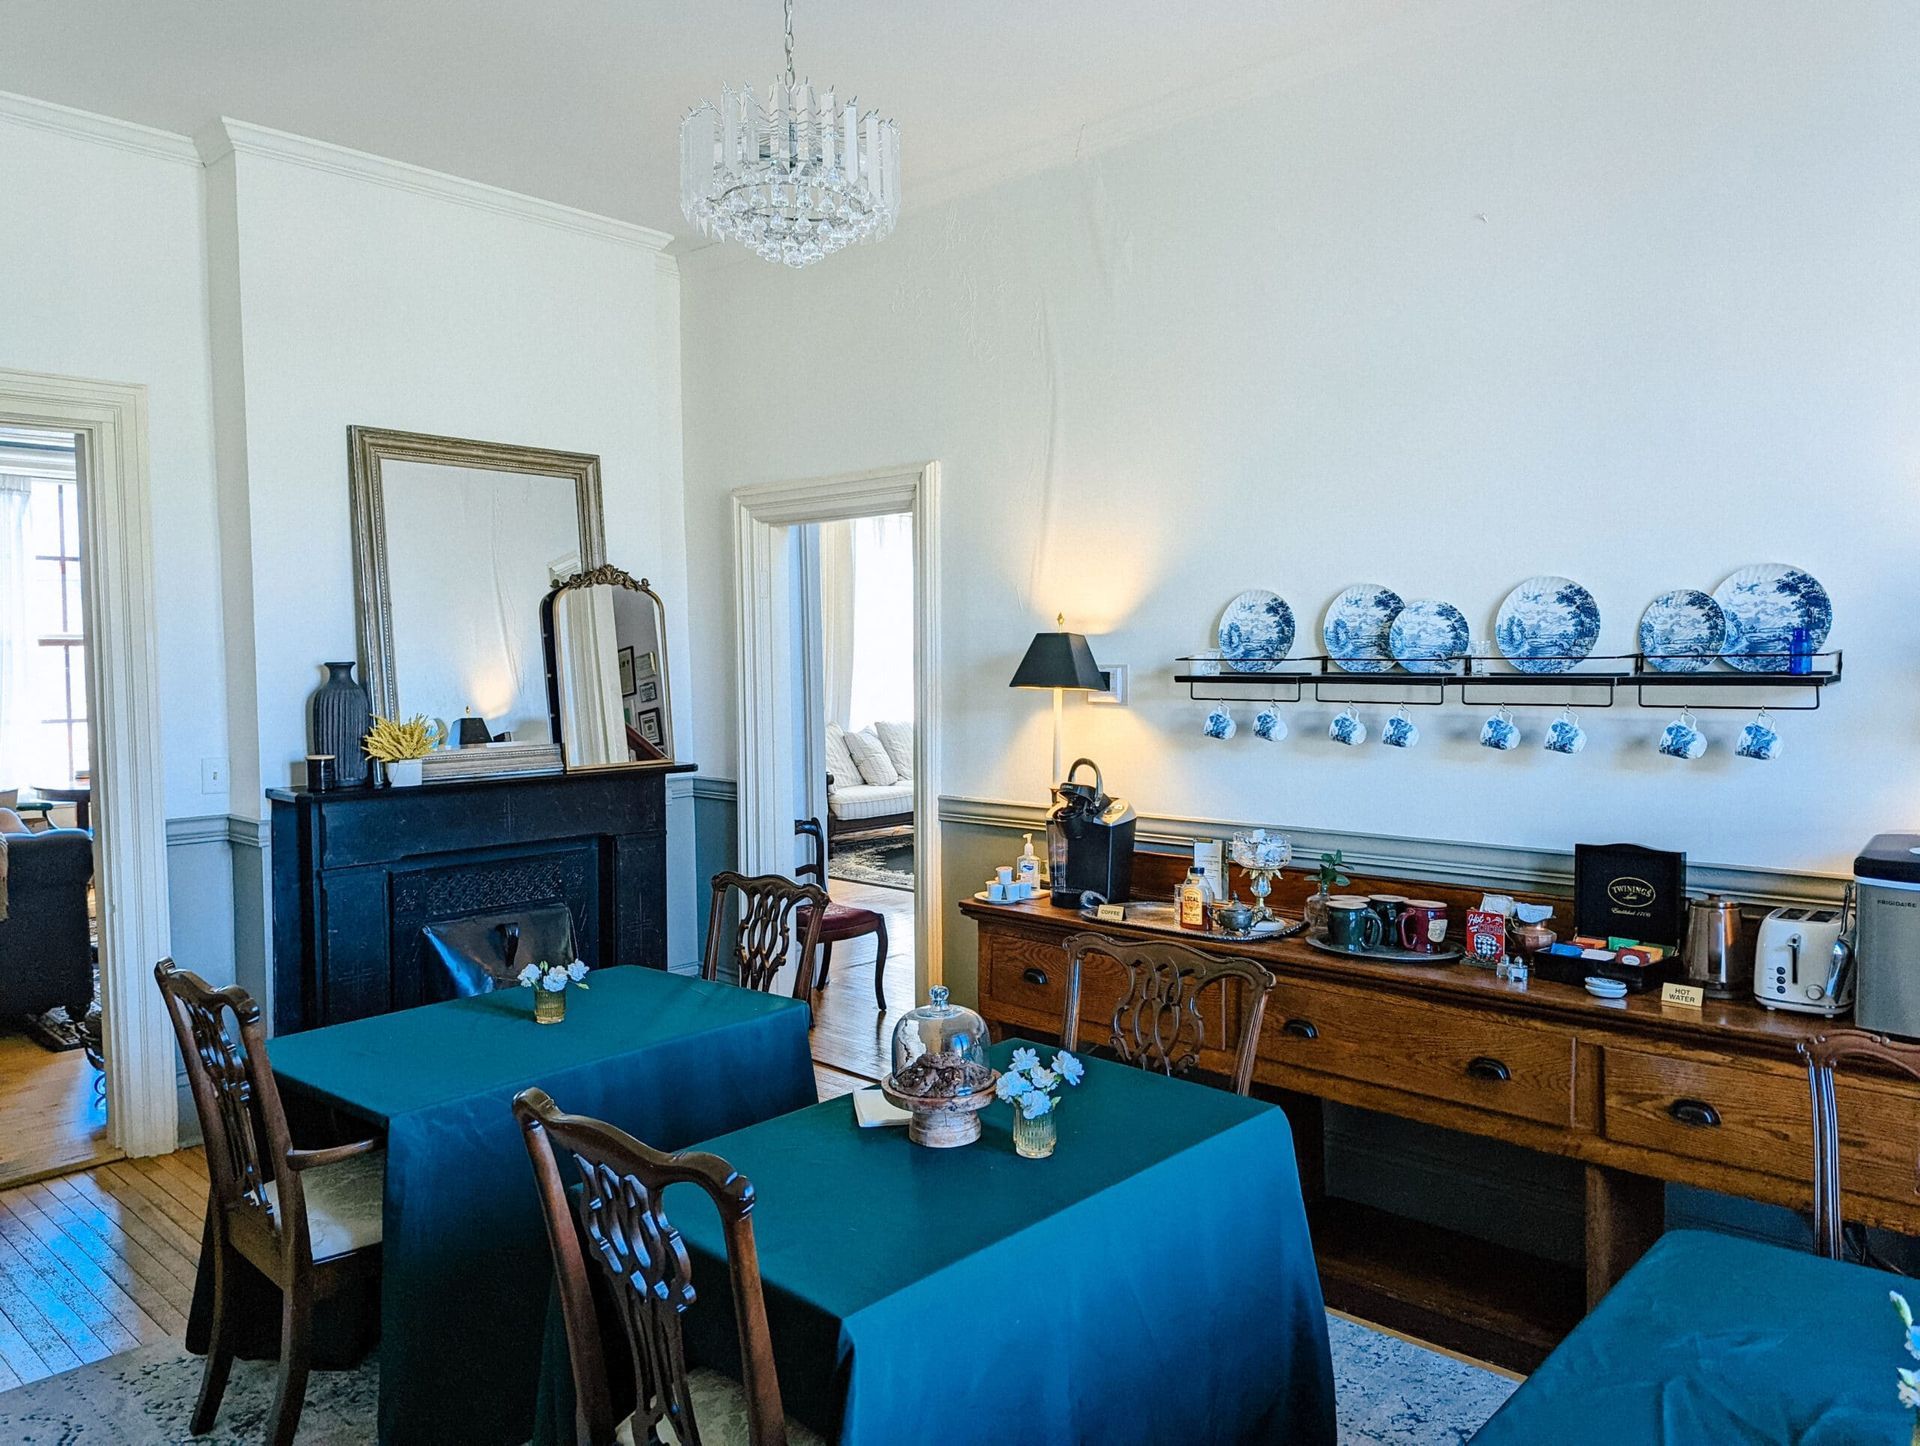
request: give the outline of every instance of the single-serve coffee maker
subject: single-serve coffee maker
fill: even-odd
[[[1057,800],[1049,816],[1047,828],[1051,900],[1060,907],[1078,907],[1083,893],[1094,893],[1107,903],[1125,903],[1129,898],[1137,815],[1127,800],[1107,796],[1098,766],[1091,759],[1079,758],[1068,770],[1067,778],[1054,789]],[[1092,771],[1092,782],[1075,781],[1083,767]]]
[[[1853,953],[1857,979],[1855,1020],[1859,1028],[1920,1039],[1920,833],[1902,832],[1878,834],[1856,858],[1854,867],[1856,916]]]

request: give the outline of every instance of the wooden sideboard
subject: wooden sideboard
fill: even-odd
[[[1700,1011],[1663,1005],[1656,994],[1603,1002],[1578,988],[1535,979],[1522,991],[1477,965],[1417,966],[1330,957],[1298,941],[1246,942],[1187,932],[1176,937],[1207,951],[1257,959],[1276,975],[1260,1037],[1254,1089],[1284,1104],[1293,1123],[1328,1302],[1524,1369],[1535,1363],[1661,1233],[1667,1180],[1802,1209],[1810,1208],[1812,1153],[1809,1086],[1795,1046],[1831,1025],[1810,1016],[1771,1012],[1748,1001],[1710,1001]],[[1320,1102],[1329,1100],[1573,1159],[1585,1167],[1585,1273],[1326,1195]],[[1079,931],[1168,938],[1170,932],[1126,924],[1095,925],[1044,902],[1000,906],[965,900],[960,908],[979,925],[979,1009],[1002,1031],[1057,1038],[1065,995],[1064,937]],[[1920,1234],[1920,1190],[1913,1149],[1920,1138],[1920,1087],[1856,1074],[1838,1083],[1846,1218]],[[1100,1035],[1124,984],[1117,964],[1093,957],[1083,974],[1082,1039]],[[1352,892],[1388,891],[1449,899],[1457,929],[1467,897],[1459,890],[1356,878]],[[1238,1028],[1218,1010],[1208,1019],[1225,1043]],[[1298,881],[1274,904],[1297,913]],[[1219,1050],[1200,1064],[1224,1073],[1227,1059]]]

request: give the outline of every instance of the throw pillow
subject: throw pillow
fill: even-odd
[[[897,785],[899,777],[877,735],[870,731],[845,734],[845,742],[865,783],[876,786]]]
[[[894,767],[900,782],[910,782],[914,776],[913,757],[914,743],[913,724],[901,722],[875,722],[873,728]]]
[[[832,777],[834,789],[856,785],[861,782],[860,772],[847,745],[845,732],[837,723],[829,722],[826,727],[825,742],[825,759],[827,772]]]

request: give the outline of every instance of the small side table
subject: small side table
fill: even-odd
[[[75,827],[84,830],[90,829],[90,785],[83,784],[69,787],[34,785],[34,791],[41,799],[56,803],[73,804],[75,811]]]
[[[46,831],[52,827],[49,816],[54,803],[45,799],[18,800],[9,807],[20,817],[23,824],[32,832]]]

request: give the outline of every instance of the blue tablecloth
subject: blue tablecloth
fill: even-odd
[[[277,1038],[269,1045],[275,1072],[289,1094],[322,1101],[385,1131],[387,1148],[381,1300],[380,1441],[391,1446],[517,1446],[531,1435],[552,1263],[526,1149],[509,1104],[517,1091],[537,1083],[565,1110],[605,1119],[660,1148],[671,1149],[812,1104],[817,1097],[808,1046],[808,1013],[800,1002],[638,967],[594,971],[588,990],[570,992],[566,1021],[549,1027],[532,1023],[532,993],[518,987]]]
[[[1009,1105],[988,1107],[979,1143],[942,1151],[911,1145],[903,1129],[858,1129],[848,1097],[703,1142],[754,1183],[754,1228],[785,1409],[841,1446],[896,1446],[915,1440],[1048,1446],[1258,1442],[1333,1443],[1334,1403],[1326,1322],[1287,1121],[1280,1109],[1212,1089],[1090,1059],[1085,1082],[1059,1105],[1057,1153],[1041,1161],[1014,1155]],[[694,1187],[673,1186],[665,1202],[690,1251],[698,1297],[685,1316],[689,1354],[739,1378],[737,1351],[718,1213]],[[541,1441],[559,1441],[572,1407],[563,1357],[551,1352],[542,1392]],[[1001,1066],[1015,1041],[993,1049]]]
[[[1730,1443],[1805,1446],[1909,1446],[1914,1415],[1896,1402],[1896,1369],[1920,1367],[1904,1350],[1902,1326],[1887,1294],[1898,1289],[1920,1310],[1920,1282],[1730,1236],[1679,1230],[1661,1238],[1474,1438],[1474,1446],[1715,1446]]]

